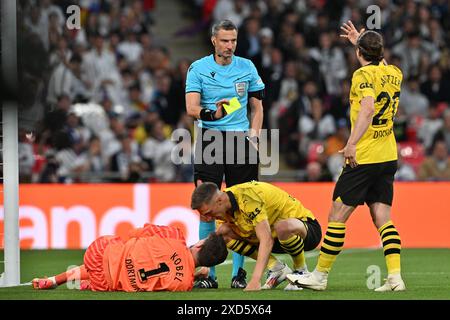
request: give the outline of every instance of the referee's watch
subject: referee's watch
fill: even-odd
[[[257,145],[259,145],[259,137],[257,136],[247,136],[247,139],[252,142],[256,144]]]

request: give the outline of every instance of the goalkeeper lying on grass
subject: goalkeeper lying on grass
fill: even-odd
[[[125,291],[129,292],[146,291],[190,291],[193,287],[196,267],[201,266],[209,267],[221,263],[226,259],[228,252],[223,237],[214,233],[190,247],[186,247],[186,242],[182,233],[179,229],[172,227],[147,224],[142,228],[138,228],[131,231],[129,239],[125,240],[117,236],[102,236],[95,240],[87,249],[84,255],[84,264],[55,276],[48,278],[37,278],[32,280],[33,289],[52,289],[69,281],[80,280],[80,290],[105,291]]]

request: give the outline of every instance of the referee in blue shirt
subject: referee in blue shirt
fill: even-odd
[[[199,120],[199,126],[200,130],[195,148],[194,181],[196,186],[203,182],[214,182],[220,189],[224,176],[227,187],[253,180],[258,180],[258,169],[259,156],[255,159],[250,156],[250,148],[258,149],[259,137],[263,119],[263,110],[262,101],[265,87],[253,63],[249,60],[234,55],[237,43],[237,28],[230,20],[223,20],[213,25],[211,39],[215,53],[193,62],[188,71],[186,82],[186,107],[188,115],[192,116]],[[203,139],[208,130],[215,130],[214,137],[220,135],[223,145],[223,150],[215,150],[223,161],[216,161],[212,163],[202,158],[199,162],[198,158],[214,139]],[[246,288],[246,273],[243,268],[244,257],[233,252],[233,267],[231,288]],[[210,268],[209,277],[196,283],[195,288],[218,288],[215,268]],[[199,235],[200,239],[206,238],[210,232],[215,232],[215,222],[200,221]],[[225,138],[228,133],[237,136],[232,144]],[[226,153],[234,153],[233,161],[227,161]],[[245,147],[244,159],[237,149]],[[232,106],[232,112],[226,113],[225,105]],[[250,118],[247,114],[247,105],[250,105]],[[236,139],[242,143],[236,143]]]

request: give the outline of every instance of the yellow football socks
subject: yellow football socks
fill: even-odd
[[[345,223],[335,222],[330,222],[327,229],[321,248],[318,263],[316,269],[318,271],[328,273],[331,269],[332,266],[338,255],[341,251],[343,247],[345,238],[345,232],[346,228]]]
[[[241,240],[231,240],[226,244],[229,249],[242,255],[245,256],[249,257],[255,260],[257,259],[258,253],[258,246]],[[272,269],[276,264],[277,266],[278,261],[273,255],[269,255],[269,260],[267,266],[268,269]]]
[[[304,249],[304,244],[303,240],[300,236],[296,235],[294,235],[285,240],[279,240],[281,247],[291,256],[293,260],[294,268],[297,269],[304,268],[306,264],[305,260]]]
[[[391,274],[400,273],[401,269],[400,260],[401,244],[401,240],[399,234],[391,221],[389,221],[378,229],[381,237],[388,273]]]

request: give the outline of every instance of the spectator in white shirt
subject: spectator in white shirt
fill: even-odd
[[[171,160],[171,153],[176,144],[164,136],[164,123],[160,120],[156,121],[151,128],[150,136],[144,143],[142,147],[142,154],[144,158],[153,170],[156,180],[162,182],[174,181],[176,174],[176,170],[175,166]]]
[[[72,51],[68,48],[68,44],[66,39],[64,37],[60,37],[58,41],[57,48],[50,54],[49,63],[49,68],[53,68],[57,66],[61,63],[67,63],[69,62],[71,57],[72,57]]]
[[[439,60],[440,54],[439,50],[431,43],[422,39],[421,39],[419,31],[414,30],[408,34],[406,39],[394,46],[392,50],[393,54],[397,55],[401,57],[401,69],[405,78],[415,75],[419,74],[420,63],[422,60],[423,55],[428,55],[430,58],[432,64],[437,62]]]
[[[101,101],[102,90],[105,90],[115,104],[122,104],[121,94],[122,82],[120,74],[118,70],[115,56],[108,50],[104,48],[104,42],[103,38],[100,34],[96,34],[93,39],[93,49],[87,53],[83,58],[82,72],[85,79],[92,82],[93,95],[97,101]]]
[[[140,60],[143,51],[142,46],[137,40],[137,35],[133,32],[128,32],[126,38],[126,40],[119,43],[117,47],[117,51],[125,57],[128,63],[132,65],[136,65]]]
[[[23,129],[19,129],[19,135],[18,133],[19,139],[18,148],[19,170],[19,176],[20,182],[31,182],[32,169],[35,162],[32,145],[28,139],[26,131]]]
[[[245,0],[219,0],[216,5],[214,9],[213,14],[214,21],[219,21],[227,19],[233,22],[238,29],[242,24],[244,19],[249,16],[250,12],[250,8]]]
[[[310,50],[311,57],[319,63],[320,72],[325,83],[326,90],[329,95],[338,95],[340,92],[341,83],[347,75],[347,70],[345,58],[342,49],[333,45],[330,32],[325,32],[320,35],[320,48],[314,48]]]
[[[442,118],[438,107],[435,105],[429,108],[429,114],[427,118],[422,122],[417,134],[419,138],[422,142],[426,150],[430,149],[432,145],[434,135],[442,128],[444,122]]]
[[[58,97],[65,95],[69,97],[73,101],[78,95],[88,99],[90,93],[86,83],[81,80],[81,69],[82,59],[78,54],[73,55],[68,64],[61,62],[54,70],[49,81],[47,93],[47,103],[54,105],[57,103]]]
[[[301,116],[298,123],[298,127],[300,134],[300,151],[306,154],[308,149],[309,144],[313,141],[324,140],[329,136],[336,132],[336,128],[334,118],[329,114],[324,114],[322,102],[320,98],[317,97],[311,100],[311,113],[308,113]]]
[[[50,15],[53,14],[56,16],[57,22],[59,27],[62,29],[65,24],[66,21],[62,9],[58,6],[52,3],[54,1],[50,0],[41,0],[40,2],[41,8],[41,12],[44,17],[44,18],[49,19]]]
[[[140,177],[141,171],[146,167],[138,153],[138,148],[136,142],[126,135],[119,137],[121,144],[121,150],[115,154],[113,156],[111,160],[111,170],[120,174],[119,182],[135,182],[139,181]]]
[[[420,92],[420,89],[418,77],[413,76],[409,78],[405,85],[402,86],[400,98],[400,104],[404,111],[406,115],[410,118],[418,116],[423,118],[427,116],[428,112],[429,102],[426,96]]]
[[[41,41],[44,47],[48,52],[49,48],[48,27],[48,18],[42,14],[42,12],[39,6],[32,6],[30,9],[29,16],[27,15],[24,23],[28,30],[28,31],[37,35]]]

